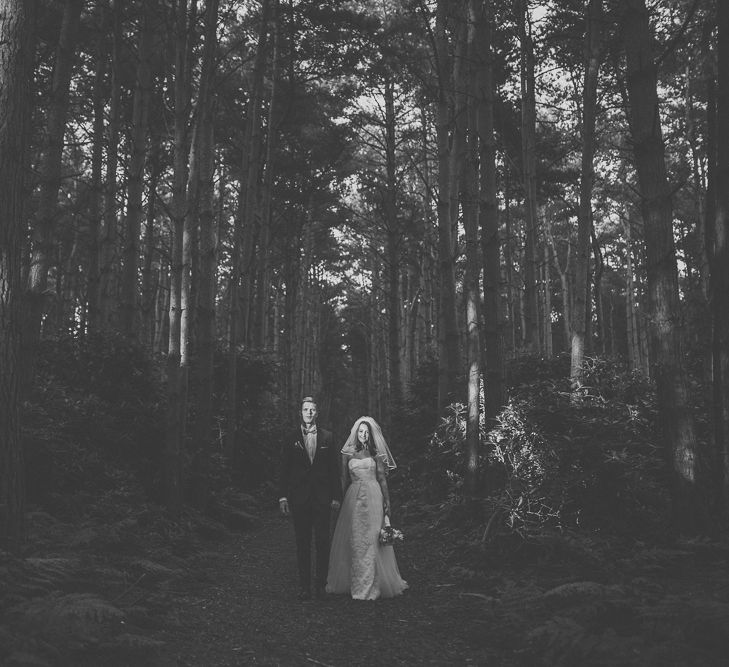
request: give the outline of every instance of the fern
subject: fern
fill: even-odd
[[[76,639],[93,639],[106,632],[107,628],[120,622],[124,617],[124,613],[116,607],[95,595],[87,593],[74,593],[62,595],[55,594],[29,601],[14,608],[11,613],[17,620],[18,624],[29,630],[37,629],[44,638],[64,638],[69,641]]]
[[[79,566],[79,561],[75,559],[61,558],[27,558],[25,563],[32,578],[39,582],[50,583],[54,583],[67,580],[72,576]]]
[[[594,635],[588,635],[583,627],[573,619],[558,616],[549,620],[543,625],[534,630],[527,637],[533,657],[539,659],[539,664],[548,665],[554,667],[591,664],[586,661],[601,639]]]
[[[175,577],[183,574],[182,570],[168,567],[159,563],[146,559],[137,559],[131,564],[135,567],[143,571],[144,573],[160,577]]]
[[[47,660],[43,657],[39,655],[25,651],[16,651],[7,658],[7,662],[3,663],[10,667],[52,667],[52,663]]]
[[[545,592],[543,598],[547,603],[554,607],[560,607],[572,605],[583,601],[587,599],[614,597],[622,592],[619,587],[611,586],[606,586],[595,582],[587,581],[581,582],[573,582],[560,585]]]

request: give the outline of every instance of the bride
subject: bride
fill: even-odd
[[[400,576],[392,545],[384,546],[379,543],[379,534],[385,519],[391,513],[386,474],[397,466],[375,419],[364,416],[356,421],[342,450],[342,475],[343,491],[346,490],[332,540],[326,590],[330,593],[350,593],[353,599],[371,600],[399,595],[408,585]]]

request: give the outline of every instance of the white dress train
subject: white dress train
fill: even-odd
[[[408,586],[401,576],[397,564],[393,546],[384,546],[379,543],[379,534],[383,519],[383,499],[381,489],[376,477],[376,461],[371,458],[352,458],[347,461],[352,482],[346,492],[340,511],[331,544],[328,577],[326,589],[328,593],[350,593],[353,599],[370,600],[393,597],[402,593]]]

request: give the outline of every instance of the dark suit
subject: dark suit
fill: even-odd
[[[309,457],[300,427],[286,438],[281,449],[280,478],[280,497],[286,497],[292,514],[296,539],[299,580],[302,589],[309,590],[311,583],[311,538],[314,533],[316,552],[316,587],[323,588],[326,583],[329,556],[331,500],[341,498],[339,469],[340,449],[333,444],[331,432],[318,427],[316,449],[313,463]]]

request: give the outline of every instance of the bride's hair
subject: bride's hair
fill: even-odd
[[[370,425],[367,421],[362,421],[357,429],[358,432],[362,425],[366,426],[369,436],[367,442],[366,447],[370,455],[375,459],[377,452],[372,429]],[[364,447],[359,439],[359,435],[357,432],[357,440],[355,446],[355,450],[359,451]]]
[[[362,423],[366,424],[369,432],[370,438],[368,444],[368,451],[375,457],[382,461],[386,468],[386,472],[395,469],[397,466],[383,435],[380,426],[372,417],[366,416],[362,416],[356,420],[344,445],[341,450],[341,453],[348,456],[352,456],[357,451],[358,439],[358,430]]]

